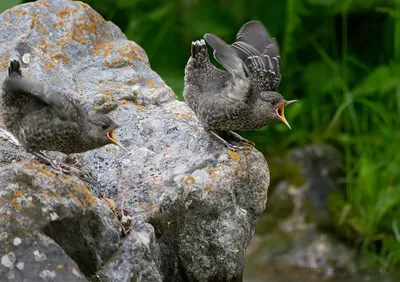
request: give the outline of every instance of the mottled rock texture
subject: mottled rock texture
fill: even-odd
[[[117,26],[105,20],[85,3],[63,0],[46,0],[21,5],[0,14],[0,81],[5,78],[9,57],[18,57],[23,63],[23,73],[82,101],[88,110],[106,112],[123,127],[116,131],[116,136],[126,148],[126,152],[113,145],[70,157],[53,153],[88,172],[90,176],[65,176],[36,161],[1,130],[0,137],[0,281],[119,281],[241,281],[245,251],[254,231],[255,223],[265,208],[269,181],[268,166],[262,154],[255,150],[231,152],[209,136],[186,105],[178,101],[174,93],[150,67],[146,53],[135,43],[127,39]],[[115,214],[115,207],[99,199],[102,195],[115,201],[118,212],[132,217],[129,235],[121,236],[121,225]]]

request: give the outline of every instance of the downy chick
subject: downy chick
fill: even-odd
[[[12,60],[9,65],[8,72],[8,77],[4,80],[0,97],[0,108],[5,126],[18,140],[25,149],[53,168],[68,173],[71,167],[58,163],[41,152],[41,150],[54,151],[59,151],[67,154],[84,152],[113,143],[122,147],[114,136],[114,130],[119,127],[109,116],[97,113],[90,115],[82,108],[78,102],[42,84],[23,77],[19,60]]]
[[[185,82],[183,94],[185,101],[194,112],[206,129],[231,149],[248,148],[234,145],[225,140],[222,136],[227,136],[249,144],[255,145],[232,131],[239,130],[246,131],[258,129],[278,121],[282,121],[291,128],[284,115],[284,107],[297,100],[286,101],[276,90],[281,80],[279,47],[275,39],[271,37],[262,23],[257,21],[250,21],[242,26],[237,35],[236,42],[230,46],[214,34],[205,34],[204,38],[214,50],[214,57],[227,71],[216,68],[211,62],[209,58],[205,41],[201,40],[192,42],[191,51],[191,56],[186,66],[185,73]]]

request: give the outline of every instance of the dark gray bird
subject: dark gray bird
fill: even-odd
[[[186,66],[185,73],[185,82],[183,94],[186,103],[195,113],[205,128],[207,130],[231,149],[248,148],[246,147],[233,145],[224,139],[223,136],[231,137],[242,142],[255,145],[231,130],[241,130],[245,131],[258,129],[277,121],[281,121],[291,128],[284,115],[284,107],[297,100],[286,101],[276,90],[281,80],[279,47],[276,40],[270,36],[263,24],[257,21],[250,21],[242,26],[237,35],[235,44],[229,45],[214,34],[205,34],[204,38],[214,50],[214,57],[227,71],[216,68],[210,61],[205,41],[201,40],[192,42],[191,51],[191,56]]]
[[[83,152],[113,143],[122,147],[114,136],[114,130],[119,127],[109,116],[97,113],[90,115],[82,108],[78,102],[40,83],[22,77],[20,64],[18,60],[12,60],[9,65],[8,72],[8,77],[4,80],[0,97],[0,108],[5,126],[18,140],[24,148],[45,163],[58,170],[70,173],[70,167],[56,162],[40,152],[41,150],[58,151],[69,154]]]

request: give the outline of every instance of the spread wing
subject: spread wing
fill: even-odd
[[[53,108],[53,109],[59,116],[63,120],[76,120],[81,112],[80,108],[77,105],[64,95],[60,93],[41,83],[30,80],[22,77],[20,65],[19,61],[15,60],[11,60],[9,67],[9,75],[7,79],[3,82],[3,90],[9,92],[22,92],[27,93],[34,96]]]
[[[236,52],[239,57],[244,63],[251,74],[252,83],[257,85],[262,90],[274,90],[279,86],[281,78],[280,63],[280,56],[279,47],[277,41],[271,37],[263,24],[258,21],[250,21],[242,26],[237,35],[236,42],[232,44],[232,47]]]
[[[213,34],[208,33],[203,37],[207,42],[214,50],[214,56],[217,61],[232,75],[232,78],[230,79],[226,89],[227,94],[230,98],[243,101],[247,99],[249,95],[249,84],[250,82],[248,78],[249,73],[245,64],[240,58],[234,49],[217,36]]]

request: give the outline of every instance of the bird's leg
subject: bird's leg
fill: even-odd
[[[241,142],[243,142],[247,144],[252,146],[253,148],[255,145],[255,143],[251,141],[250,141],[247,139],[232,131],[229,131],[229,135],[230,133],[233,137]]]
[[[39,151],[34,151],[30,153],[37,157],[40,161],[48,165],[52,168],[58,171],[60,171],[66,174],[70,174],[74,172],[77,173],[81,172],[80,170],[76,168],[62,163],[58,163],[56,160],[52,159],[41,152]]]
[[[230,143],[221,137],[220,135],[213,131],[209,130],[209,132],[221,142],[229,148],[230,150],[235,151],[239,149],[251,149],[247,146],[240,146],[234,145]]]

